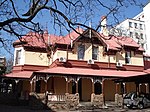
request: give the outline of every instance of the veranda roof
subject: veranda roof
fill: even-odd
[[[143,71],[147,73],[150,74],[150,69],[146,69],[146,70]]]
[[[73,68],[59,67],[55,67],[53,68],[45,69],[40,71],[36,71],[35,73],[44,74],[42,73],[49,74],[55,74],[70,75],[75,75],[90,76],[97,76],[112,77],[129,77],[140,76],[148,74],[143,72],[129,71],[125,71],[109,70],[101,70],[95,69],[79,68]]]
[[[15,72],[3,75],[3,77],[8,78],[24,78],[22,79],[26,78],[26,79],[31,77],[31,76],[33,72],[34,71],[21,71],[19,72]]]

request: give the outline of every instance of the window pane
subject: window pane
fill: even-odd
[[[130,61],[131,57],[131,52],[127,51],[125,54],[125,63],[128,64],[129,64],[131,60]]]
[[[98,60],[98,47],[93,46],[92,49],[92,59],[97,60]]]
[[[83,45],[79,45],[78,48],[78,60],[80,60],[84,59],[85,46]]]
[[[133,37],[133,32],[130,32],[130,37]]]
[[[134,23],[135,27],[136,29],[137,27],[137,23]]]
[[[17,50],[16,53],[16,64],[20,64],[21,60],[21,50]]]
[[[143,34],[141,32],[140,36],[142,40],[143,38]]]
[[[143,29],[143,25],[141,23],[140,25],[140,29],[142,30]]]
[[[132,22],[129,22],[129,27],[132,27]]]

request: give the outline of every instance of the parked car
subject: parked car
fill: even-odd
[[[129,108],[138,107],[136,108],[142,109],[148,107],[150,107],[150,94],[142,93],[141,92],[138,96],[138,94],[134,92],[130,93],[129,93],[124,96],[123,100],[123,104]]]

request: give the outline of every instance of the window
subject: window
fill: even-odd
[[[21,50],[16,50],[16,59],[15,64],[20,64],[21,60]]]
[[[130,37],[133,37],[133,32],[130,32]]]
[[[80,44],[78,47],[78,60],[83,60],[84,58],[85,49],[85,45]]]
[[[142,43],[141,42],[141,47],[144,48],[144,44]]]
[[[140,24],[140,29],[143,30],[143,26],[144,25]]]
[[[132,27],[132,22],[129,22],[129,27]]]
[[[143,34],[141,32],[140,36],[142,40],[143,38]]]
[[[135,28],[137,28],[137,23],[134,23]]]
[[[92,59],[94,60],[98,60],[98,47],[94,46],[92,48]]]
[[[135,36],[138,40],[139,38],[139,36],[137,32],[135,32]]]
[[[130,51],[126,51],[125,56],[125,63],[128,64],[131,62],[131,52]]]

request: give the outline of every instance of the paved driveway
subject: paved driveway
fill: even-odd
[[[145,109],[141,110],[137,109],[129,109],[125,107],[124,109],[123,109],[119,107],[112,106],[105,109],[102,109],[88,110],[72,111],[69,112],[150,112],[150,108]],[[0,104],[0,112],[53,112],[50,110],[33,110],[31,109],[27,106],[12,106],[4,105]],[[64,111],[58,111],[61,112],[66,112]]]
[[[12,106],[4,105],[0,104],[0,112],[53,112],[49,110],[33,110],[31,109],[27,106]]]

